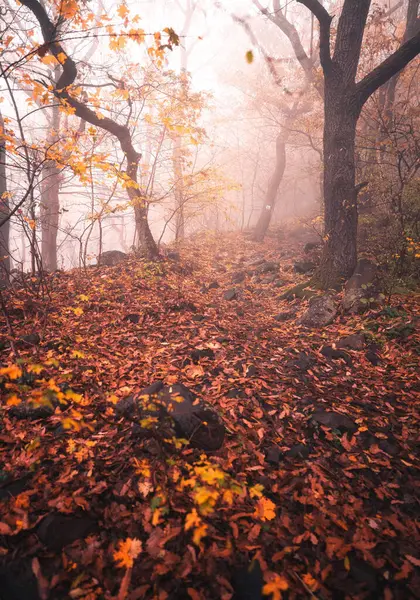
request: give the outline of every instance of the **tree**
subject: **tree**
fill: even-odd
[[[121,150],[126,161],[125,184],[128,196],[134,208],[139,248],[146,257],[153,258],[158,254],[158,249],[149,227],[147,212],[148,208],[147,202],[140,188],[138,181],[138,171],[141,155],[134,147],[132,134],[128,124],[121,124],[116,120],[100,115],[83,101],[83,97],[74,85],[78,75],[77,65],[65,50],[61,42],[57,40],[57,26],[69,16],[69,10],[74,17],[78,10],[77,4],[66,5],[65,10],[58,14],[57,23],[53,22],[42,4],[36,0],[25,0],[21,3],[32,12],[40,25],[44,42],[42,50],[51,54],[61,66],[61,74],[53,87],[53,93],[60,101],[62,105],[69,108],[70,112],[93,126],[108,132],[118,140]],[[179,40],[172,30],[168,29],[168,47],[175,43]],[[132,28],[128,35],[140,39],[144,39],[144,32],[137,33]],[[155,52],[161,51],[163,47],[160,43],[160,34],[156,34],[155,41],[159,44]],[[121,40],[113,34],[114,46],[118,48]]]
[[[354,271],[357,261],[357,223],[358,219],[357,196],[364,183],[356,184],[355,147],[356,127],[362,108],[371,95],[400,71],[420,52],[419,18],[416,16],[416,33],[378,66],[356,83],[364,32],[372,0],[345,0],[339,20],[333,54],[331,48],[331,23],[333,18],[319,0],[297,0],[310,10],[318,20],[320,28],[319,51],[324,78],[324,132],[323,136],[324,158],[324,202],[325,244],[319,278],[322,287],[327,288],[350,276]],[[417,14],[419,0],[409,0],[409,12],[415,5]]]
[[[3,281],[7,281],[10,270],[10,261],[9,238],[10,225],[8,217],[9,211],[9,203],[7,187],[6,172],[6,157],[4,131],[4,124],[1,110],[0,113],[0,283]]]

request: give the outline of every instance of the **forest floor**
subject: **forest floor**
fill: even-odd
[[[2,370],[0,380],[0,600],[95,599],[251,599],[267,598],[402,599],[420,598],[420,561],[418,477],[420,310],[417,295],[392,297],[390,305],[369,309],[363,316],[339,313],[331,325],[308,330],[296,323],[309,302],[305,299],[280,299],[287,286],[306,280],[294,272],[294,263],[305,258],[302,240],[271,238],[259,246],[239,234],[221,239],[208,238],[186,244],[180,259],[151,264],[132,258],[115,267],[92,268],[53,274],[40,286],[36,280],[3,296],[8,316],[0,321]],[[153,423],[151,436],[141,436],[139,425],[115,414],[118,401],[160,379],[169,385],[180,381],[217,410],[227,430],[222,448],[208,453],[167,439]],[[333,359],[320,350],[348,335],[363,332],[367,344]],[[251,275],[247,264],[261,257],[280,264],[275,274]],[[29,398],[35,399],[37,406],[25,410]]]

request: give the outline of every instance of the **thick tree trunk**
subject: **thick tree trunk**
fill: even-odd
[[[6,164],[6,160],[5,141],[3,137],[4,124],[2,114],[0,111],[0,223],[9,216],[9,201],[7,193]],[[10,223],[9,219],[7,219],[0,228],[0,283],[4,282],[8,282],[10,270],[10,250],[9,245]]]
[[[334,85],[327,78],[325,94],[324,153],[324,199],[325,241],[323,257],[319,274],[320,282],[323,287],[335,286],[344,278],[350,277],[353,273],[357,263],[357,223],[358,219],[357,202],[357,191],[355,183],[355,141],[358,112],[348,99],[350,95],[343,89],[338,79]]]
[[[285,171],[286,163],[286,147],[287,133],[282,130],[278,135],[276,139],[276,159],[275,168],[269,182],[265,199],[265,204],[262,209],[260,216],[254,231],[254,241],[263,241],[269,227],[276,203],[278,191]]]

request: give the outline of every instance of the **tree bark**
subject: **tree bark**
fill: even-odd
[[[0,227],[0,283],[8,283],[10,270],[10,249],[9,245],[10,225],[10,220],[7,218],[10,211],[9,204],[9,200],[7,192],[6,165],[6,156],[5,141],[3,136],[4,128],[4,123],[1,111],[0,112],[0,221],[2,224]]]
[[[138,167],[141,156],[134,148],[130,131],[128,127],[120,124],[107,117],[101,118],[85,104],[69,94],[67,89],[74,84],[77,77],[77,68],[75,63],[65,51],[62,45],[56,40],[57,28],[51,21],[42,4],[37,0],[22,0],[21,4],[25,6],[34,14],[40,25],[45,44],[49,52],[58,59],[62,66],[62,72],[54,88],[54,93],[60,100],[74,109],[74,114],[94,126],[109,132],[117,138],[127,162],[126,172],[132,183],[127,189],[127,193],[134,206],[136,225],[138,232],[139,248],[146,257],[153,258],[158,255],[158,249],[149,227],[147,216],[147,203],[139,188],[138,179]]]

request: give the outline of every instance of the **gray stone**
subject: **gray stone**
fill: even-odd
[[[237,284],[241,283],[245,280],[246,274],[244,271],[233,272],[231,280],[233,284]]]
[[[297,322],[299,324],[308,327],[314,327],[314,328],[326,326],[332,323],[337,313],[334,302],[331,296],[327,295],[317,296],[310,298],[308,308],[304,314],[300,318]]]
[[[337,348],[346,348],[354,350],[359,350],[363,349],[365,342],[365,334],[351,334],[351,335],[344,337],[339,340],[337,344]]]
[[[104,252],[99,256],[98,261],[98,266],[115,266],[119,264],[125,260],[127,256],[124,252],[117,250],[113,250]]]
[[[316,266],[315,263],[308,261],[304,261],[300,262],[296,262],[294,265],[294,271],[300,274],[305,274],[310,272],[314,270]]]
[[[226,290],[223,295],[224,299],[228,301],[230,301],[236,298],[237,296],[237,291],[235,288],[231,288],[231,289]]]
[[[356,423],[346,415],[337,412],[331,411],[327,411],[323,409],[318,409],[312,414],[311,419],[314,422],[332,429],[344,430],[345,431],[353,432],[357,431],[358,427]]]

